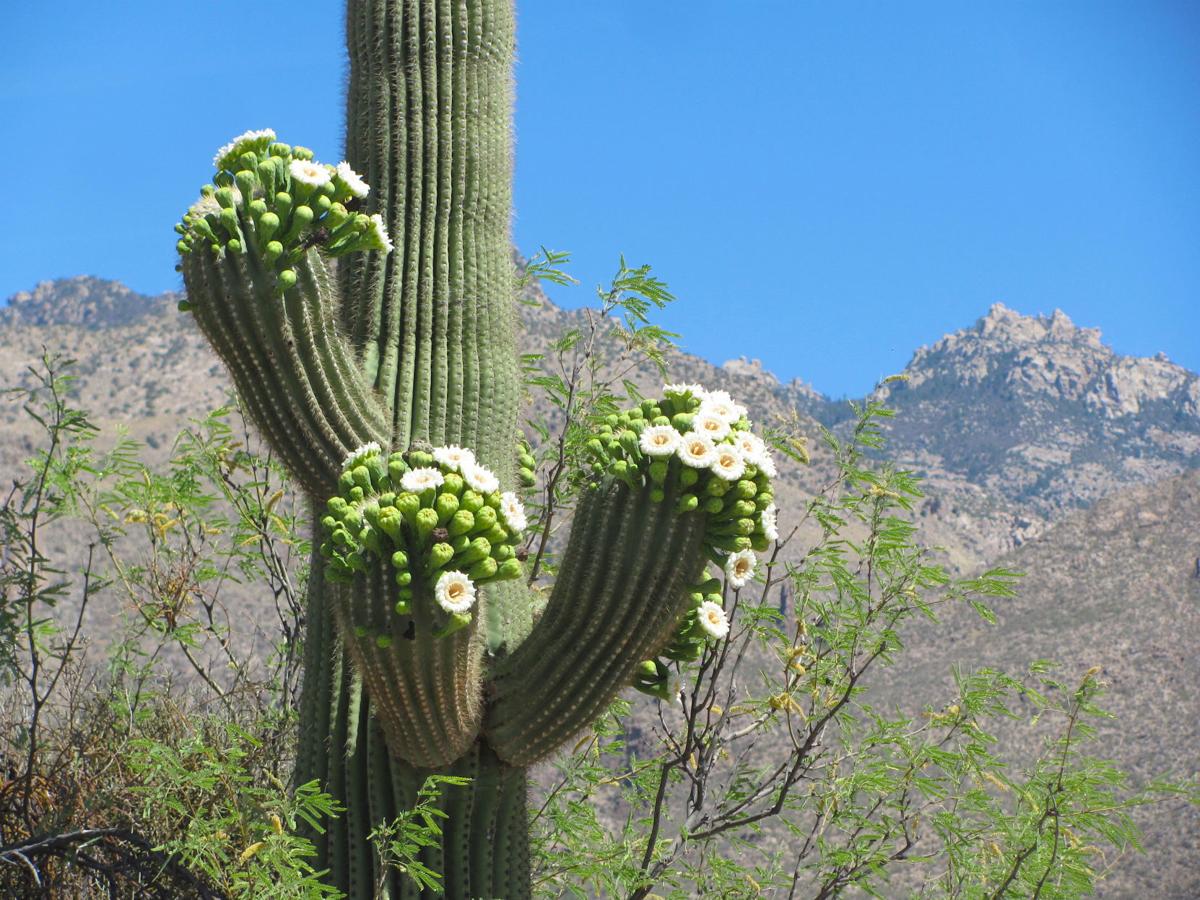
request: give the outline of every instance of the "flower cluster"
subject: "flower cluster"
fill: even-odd
[[[329,499],[322,523],[328,536],[319,548],[326,559],[326,577],[335,581],[351,581],[355,573],[367,570],[369,556],[390,559],[399,589],[395,612],[409,616],[415,588],[425,585],[437,606],[451,617],[439,636],[468,624],[478,585],[491,581],[521,577],[522,568],[517,549],[518,537],[527,526],[525,510],[514,492],[501,492],[498,477],[478,461],[470,449],[454,446],[386,455],[373,442],[357,450],[346,459],[337,495]]]
[[[764,551],[779,537],[770,480],[777,474],[772,454],[762,439],[752,432],[745,408],[723,391],[708,391],[694,384],[666,384],[663,399],[647,401],[627,412],[608,416],[588,444],[598,481],[608,477],[620,480],[639,490],[647,486],[655,502],[672,502],[679,513],[700,512],[705,514],[704,544],[711,559],[722,560],[727,584],[737,591],[753,580],[757,551]],[[663,657],[679,663],[699,659],[708,641],[724,639],[730,627],[723,608],[721,581],[703,575],[690,592],[691,603]],[[636,688],[663,698],[671,692],[668,664],[661,660],[647,660],[635,676]]]
[[[312,151],[276,141],[273,130],[248,131],[220,149],[213,160],[217,171],[212,183],[201,188],[201,197],[176,226],[179,253],[186,255],[206,246],[214,253],[252,254],[275,272],[277,292],[283,293],[298,281],[294,267],[311,247],[320,247],[332,257],[369,249],[389,253],[393,246],[381,217],[356,211],[371,189],[345,161],[333,167],[314,161]]]

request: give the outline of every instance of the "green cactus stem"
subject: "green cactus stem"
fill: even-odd
[[[525,523],[517,492],[536,480],[536,457],[518,435],[514,276],[510,253],[512,0],[349,0],[346,18],[349,70],[345,161],[330,166],[267,131],[247,132],[217,152],[214,177],[176,227],[188,310],[229,369],[245,409],[311,501],[314,527],[296,780],[318,780],[347,810],[313,839],[329,883],[355,898],[416,896],[416,885],[400,871],[381,872],[367,834],[412,805],[427,774],[467,775],[469,788],[448,788],[439,801],[446,814],[443,842],[424,851],[423,863],[444,875],[447,897],[529,897],[526,768],[583,729],[627,686],[669,700],[675,672],[723,635],[722,591],[742,586],[753,573],[753,553],[774,539],[770,456],[730,397],[687,385],[666,386],[663,397],[597,423],[590,479],[548,602],[524,584],[518,546]],[[713,562],[725,568],[725,589],[704,570]]]

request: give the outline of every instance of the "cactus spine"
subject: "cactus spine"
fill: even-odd
[[[719,584],[701,575],[707,559],[760,547],[769,531],[769,456],[732,400],[685,385],[604,424],[596,435],[593,489],[582,500],[557,582],[540,618],[514,550],[525,520],[513,490],[532,479],[529,447],[519,444],[510,217],[512,0],[350,0],[345,21],[350,64],[345,163],[327,167],[266,131],[243,134],[217,153],[217,175],[177,228],[189,310],[230,371],[248,413],[311,500],[315,525],[297,778],[316,779],[347,807],[325,834],[314,835],[329,882],[353,897],[370,897],[381,880],[389,897],[413,896],[415,885],[398,872],[379,873],[367,834],[411,805],[426,774],[469,775],[471,787],[447,790],[445,837],[424,862],[444,875],[447,897],[528,897],[526,769],[587,725],[627,685],[669,697],[667,660],[693,660],[724,624]]]

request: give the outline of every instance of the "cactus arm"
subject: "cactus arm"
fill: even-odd
[[[239,253],[227,250],[219,256],[202,247],[184,256],[182,266],[191,306],[204,333],[228,367],[248,412],[292,474],[310,493],[325,494],[340,472],[343,458],[355,448],[388,432],[383,407],[361,375],[355,358],[336,327],[337,293],[325,260],[311,250],[296,267],[298,283],[281,297],[276,294],[274,274],[266,270],[255,248],[249,245]]]
[[[687,603],[687,589],[702,565],[701,546],[705,520],[700,513],[676,513],[672,494],[656,504],[647,487],[634,491],[622,484],[613,484],[587,495],[578,508],[567,551],[545,613],[524,642],[497,665],[493,675],[493,699],[484,728],[497,752],[511,764],[529,765],[547,755],[594,720],[619,691],[631,684],[635,668],[666,644]]]

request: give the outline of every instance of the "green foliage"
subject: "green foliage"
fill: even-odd
[[[418,791],[416,801],[412,807],[403,811],[391,821],[379,825],[367,836],[374,846],[379,862],[379,872],[395,869],[414,882],[420,889],[439,894],[443,893],[442,875],[423,863],[420,857],[423,849],[440,846],[443,822],[448,818],[447,813],[439,807],[438,802],[445,788],[469,788],[471,779],[462,777],[438,775],[428,776]],[[376,888],[381,892],[386,881],[382,877]]]
[[[139,737],[130,741],[124,759],[134,780],[130,790],[140,803],[138,819],[153,823],[158,831],[174,836],[158,846],[230,897],[259,898],[311,898],[341,895],[323,883],[309,861],[317,854],[311,840],[296,831],[300,822],[323,832],[322,820],[342,812],[339,806],[314,783],[300,785],[293,791],[267,771],[259,771],[252,761],[261,754],[261,741],[229,723],[213,723],[225,733],[215,742],[201,726],[175,745]]]
[[[725,590],[733,629],[726,643],[708,647],[695,672],[685,671],[683,695],[633,712],[618,704],[557,768],[558,777],[534,818],[537,889],[546,896],[762,896],[831,896],[852,888],[874,895],[1081,897],[1091,891],[1104,863],[1101,848],[1137,847],[1129,811],[1182,790],[1160,782],[1132,790],[1112,764],[1086,755],[1101,686],[1092,670],[1073,686],[1054,681],[1041,664],[1020,679],[994,671],[958,674],[955,695],[918,717],[878,706],[870,689],[902,650],[903,626],[921,618],[935,624],[938,608],[966,601],[986,612],[985,602],[1013,594],[1015,573],[999,570],[954,580],[916,542],[910,511],[920,487],[911,474],[874,460],[883,443],[878,423],[889,411],[866,403],[845,436],[822,435],[838,469],[776,549],[755,592]],[[1011,716],[1022,702],[1047,736],[1040,757],[1018,769],[995,755],[994,724]],[[786,546],[803,533],[813,541],[800,551]],[[779,590],[794,599],[788,612],[780,611]]]

